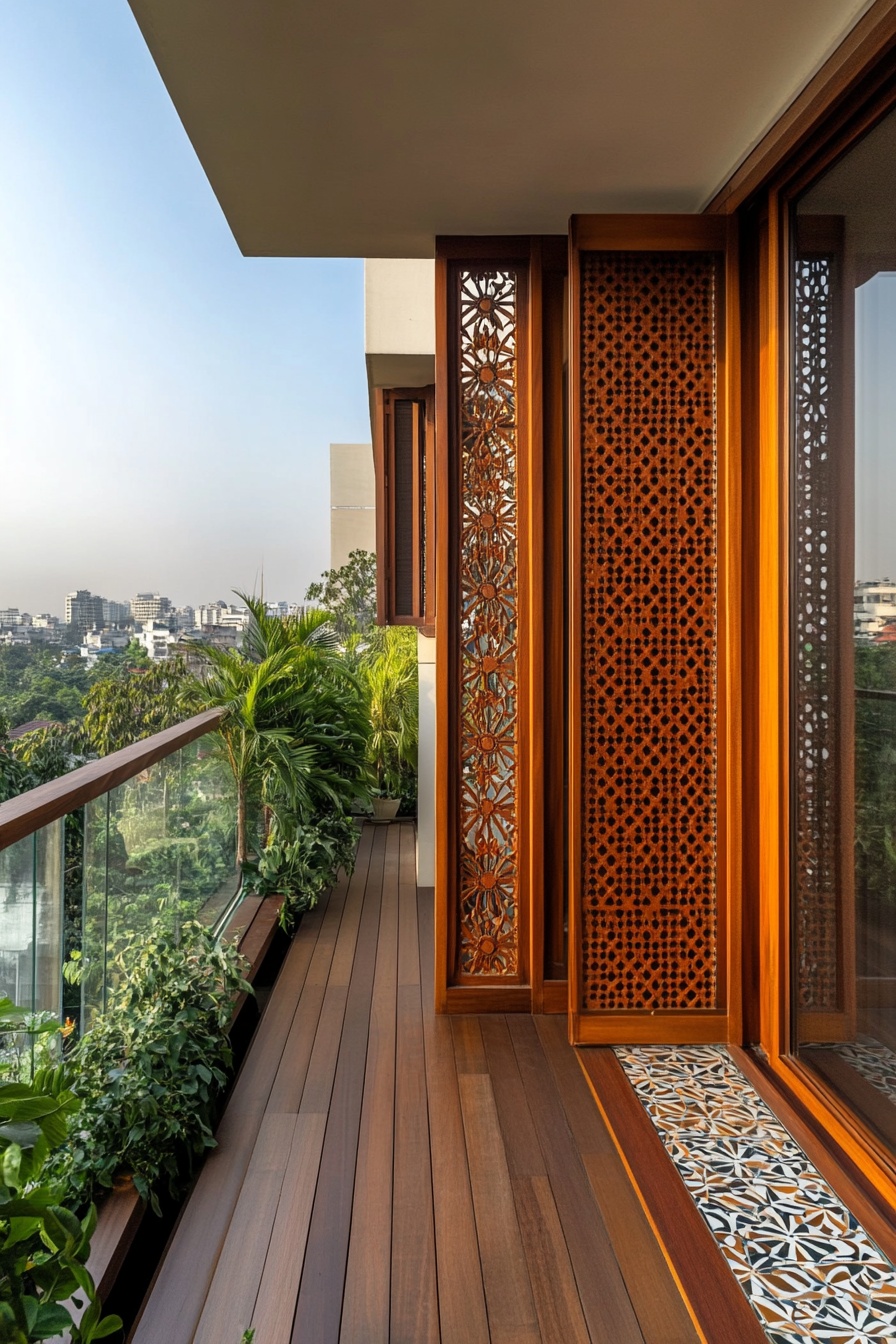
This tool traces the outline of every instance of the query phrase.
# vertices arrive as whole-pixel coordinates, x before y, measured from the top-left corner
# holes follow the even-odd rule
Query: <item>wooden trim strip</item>
[[[140,772],[217,728],[223,716],[223,710],[214,709],[195,716],[182,723],[51,781],[0,805],[0,850],[66,815],[121,784]]]
[[[871,66],[896,45],[896,0],[876,0],[819,70],[703,208],[707,214],[729,214],[734,212],[800,145],[815,129],[819,120],[834,110],[867,74]]]
[[[701,215],[663,214],[642,215],[620,214],[594,215],[572,215],[570,226],[571,247],[576,251],[675,251],[712,250],[725,251],[728,240],[728,231],[724,220],[713,220]]]
[[[768,1344],[766,1335],[675,1168],[651,1122],[627,1080],[619,1062],[610,1050],[578,1051],[578,1058],[600,1111],[608,1127],[704,1344]]]
[[[570,1035],[572,1043],[578,1045],[645,1044],[660,1043],[674,1044],[723,1043],[729,1039],[730,1023],[728,1013],[703,1010],[646,1011],[616,1011],[599,1013],[575,1012],[570,1013]],[[724,954],[720,946],[720,957]]]

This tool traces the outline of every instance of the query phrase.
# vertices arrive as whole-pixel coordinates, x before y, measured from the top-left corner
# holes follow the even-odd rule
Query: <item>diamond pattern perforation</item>
[[[711,1009],[717,1007],[716,792],[717,413],[716,406],[718,259],[711,253],[594,252],[582,255],[582,626],[582,1009],[588,1011],[635,1009]]]
[[[460,586],[460,897],[459,970],[464,976],[513,977],[518,973],[519,855],[517,805],[518,733],[518,484],[518,282],[515,270],[461,270],[457,274],[460,473],[461,482],[459,568]]]

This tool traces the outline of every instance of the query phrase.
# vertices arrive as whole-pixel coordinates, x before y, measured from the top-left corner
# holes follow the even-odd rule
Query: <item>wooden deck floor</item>
[[[434,1016],[432,1009],[432,892],[416,890],[414,834],[410,824],[364,830],[354,875],[303,921],[282,968],[219,1130],[219,1146],[207,1162],[185,1209],[133,1336],[137,1344],[239,1344],[245,1328],[255,1327],[255,1344],[585,1344],[691,1344],[699,1338],[565,1035],[564,1018]]]

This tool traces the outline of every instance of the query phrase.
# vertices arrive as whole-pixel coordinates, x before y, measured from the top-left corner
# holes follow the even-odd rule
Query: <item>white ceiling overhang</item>
[[[564,233],[570,213],[699,210],[791,101],[868,7],[867,0],[549,0],[428,0],[129,0],[151,52],[241,250],[248,255],[421,257],[431,255],[436,234]]]

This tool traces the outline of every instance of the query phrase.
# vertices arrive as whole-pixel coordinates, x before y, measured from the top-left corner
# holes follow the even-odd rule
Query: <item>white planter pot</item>
[[[373,812],[373,820],[378,821],[387,822],[392,820],[396,817],[400,804],[400,799],[390,798],[374,798],[371,800]]]

